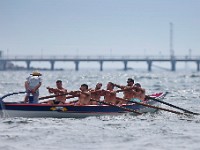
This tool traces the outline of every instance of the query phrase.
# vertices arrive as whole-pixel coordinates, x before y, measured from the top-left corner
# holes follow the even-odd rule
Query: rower
[[[135,90],[134,94],[133,99],[130,100],[133,101],[135,101],[133,100],[140,102],[145,100],[145,89],[141,87],[141,84],[140,83],[136,83],[134,86],[134,92]]]
[[[133,89],[134,85],[134,79],[130,78],[128,78],[127,81],[127,85],[125,86],[115,84],[115,86],[122,89],[124,96],[122,97],[128,101],[132,98],[133,98],[135,93],[134,93]],[[118,104],[124,104],[127,102],[123,101],[119,101]]]
[[[91,93],[91,99],[98,100],[99,101],[102,95],[102,89],[101,91],[102,83],[97,83],[95,89],[90,89]],[[90,104],[93,105],[97,105],[97,101],[91,101]]]
[[[104,101],[109,103],[116,104],[117,103],[116,98],[116,91],[114,91],[114,84],[112,82],[108,82],[107,85],[107,90],[102,90],[102,93],[104,97]]]
[[[67,89],[63,88],[62,83],[62,81],[61,80],[57,80],[56,83],[56,88],[52,88],[48,87],[47,88],[49,92],[50,93],[54,93],[56,95],[64,94],[67,93]],[[61,95],[63,96],[59,96],[55,97],[55,100],[51,100],[46,103],[51,104],[64,104],[66,100],[66,95]]]
[[[89,91],[88,86],[87,84],[82,84],[80,88],[79,94],[78,98],[79,96],[78,102],[74,105],[89,105],[90,103],[91,96],[91,92]]]

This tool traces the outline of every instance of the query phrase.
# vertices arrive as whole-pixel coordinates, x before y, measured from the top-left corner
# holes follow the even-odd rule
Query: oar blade
[[[7,97],[13,95],[21,94],[25,94],[27,92],[25,91],[21,91],[19,92],[15,92],[6,94],[0,98],[2,100]]]
[[[192,114],[195,115],[200,115],[200,113],[196,113],[188,110],[174,105],[170,103],[168,103],[164,101],[162,101],[156,98],[149,96],[146,95],[146,98],[153,100],[157,102],[159,102],[168,106],[181,110],[185,112],[186,113]]]

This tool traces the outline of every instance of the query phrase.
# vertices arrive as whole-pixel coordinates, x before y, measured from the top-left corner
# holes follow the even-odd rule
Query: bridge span
[[[31,62],[49,62],[50,64],[50,70],[54,70],[56,68],[54,67],[56,62],[74,62],[75,66],[75,70],[78,71],[79,69],[79,64],[82,62],[99,62],[100,67],[100,71],[103,71],[103,66],[104,62],[121,62],[125,65],[123,69],[124,71],[128,70],[128,62],[146,62],[147,64],[147,69],[148,71],[152,71],[152,66],[154,62],[169,62],[171,65],[171,71],[176,71],[176,64],[179,62],[194,62],[194,64],[196,64],[197,71],[200,71],[200,56],[177,56],[173,57],[167,56],[1,56],[0,59],[0,70],[7,70],[7,65],[5,65],[9,62],[25,62],[26,64],[26,69],[29,70],[31,69]]]

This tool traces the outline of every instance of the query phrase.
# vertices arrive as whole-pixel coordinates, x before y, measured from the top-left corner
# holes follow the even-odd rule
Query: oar
[[[117,93],[127,91],[133,90],[134,89],[138,87],[129,87],[131,88],[119,89],[121,90],[116,90]]]
[[[0,100],[1,101],[5,98],[9,96],[19,94],[23,94],[27,92],[24,91],[19,91],[21,92],[17,92],[9,93],[1,97]]]
[[[4,112],[5,108],[3,100],[5,98],[12,95],[23,94],[27,92],[24,91],[19,91],[21,92],[17,92],[9,93],[1,97],[0,98],[0,102],[1,108],[3,112],[3,113],[4,118],[6,113]]]
[[[162,101],[152,97],[146,95],[146,98],[153,100],[157,102],[158,102],[162,103],[171,107],[173,107],[177,109],[181,110],[187,113],[189,113],[195,115],[200,115],[200,113],[196,113],[185,109],[183,108],[181,108],[172,104]]]
[[[39,100],[47,99],[60,96],[64,96],[69,94],[71,93],[62,93],[64,94],[59,94],[47,96],[41,97],[40,96]]]
[[[67,96],[66,99],[74,98],[75,97],[79,97],[76,95],[70,95],[72,96]],[[48,100],[43,100],[39,101],[39,103],[44,103],[50,101]],[[59,96],[60,96],[60,95],[59,94]]]
[[[187,114],[176,111],[164,108],[151,105],[139,102],[134,101],[134,102],[133,101],[129,101],[122,98],[117,97],[118,100],[120,100],[128,102],[135,103],[139,105],[140,105],[151,108],[158,109],[166,111],[177,114],[181,115],[179,114],[184,115],[185,115]]]
[[[118,106],[114,104],[103,101],[97,100],[91,98],[92,101],[94,101],[105,104],[111,106],[115,107],[120,108],[127,111],[136,113],[137,114],[143,114],[133,109],[127,108],[122,106]]]

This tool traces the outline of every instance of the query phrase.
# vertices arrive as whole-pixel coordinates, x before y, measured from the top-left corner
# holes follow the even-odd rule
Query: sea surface
[[[91,117],[80,119],[71,118],[69,119],[65,118],[61,119],[51,118],[12,118],[8,117],[4,118],[0,118],[0,150],[75,150],[111,150],[115,149],[126,150],[200,150],[200,116],[184,116],[162,111],[158,111],[157,113],[151,114],[147,114],[136,116],[129,115],[113,116]],[[103,88],[106,88],[106,83],[110,81],[118,84],[125,85],[127,78],[131,77],[135,79],[135,82],[140,82],[148,94],[165,91],[168,91],[169,93],[164,100],[167,102],[194,112],[200,113],[200,72],[184,71],[171,72],[169,71],[155,71],[150,73],[145,71],[119,71],[109,70],[101,72],[94,70],[87,71],[85,70],[77,72],[70,70],[64,71],[41,71],[43,80],[42,86],[40,89],[40,96],[47,96],[48,94],[46,87],[48,86],[55,87],[55,81],[59,79],[63,80],[63,86],[69,90],[78,90],[81,84],[85,83],[89,85],[89,87],[94,88],[97,82],[103,82]],[[24,82],[31,72],[27,71],[2,71],[0,74],[0,97],[8,93],[24,91]],[[25,95],[13,95],[4,99],[4,101],[22,101]],[[161,107],[176,110],[171,107],[161,104]]]

